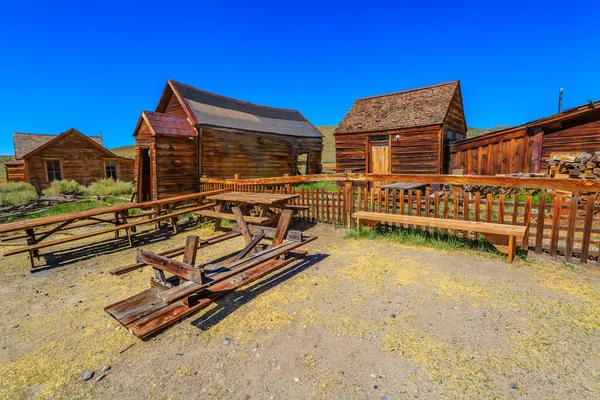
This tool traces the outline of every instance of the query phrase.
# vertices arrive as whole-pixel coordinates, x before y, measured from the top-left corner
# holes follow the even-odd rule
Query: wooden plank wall
[[[154,163],[156,167],[156,198],[161,199],[180,195],[193,193],[198,190],[197,141],[196,137],[190,139],[186,136],[166,135],[159,135],[155,137],[154,151],[151,159]]]
[[[450,172],[455,169],[462,169],[464,174],[489,175],[514,173],[517,172],[529,172],[531,167],[532,148],[531,144],[532,138],[527,135],[525,127],[523,127],[504,135],[492,136],[471,142],[463,143],[458,142],[450,145]]]
[[[573,153],[588,152],[592,153],[596,151],[600,151],[600,121],[596,121],[555,132],[544,134],[542,143],[541,160],[541,166],[543,171],[546,166],[545,160],[549,158],[552,153]]]
[[[391,135],[391,173],[428,174],[440,173],[441,163],[441,125],[432,125],[424,127],[400,129],[376,132],[341,134],[335,135],[336,149],[336,169],[341,172],[348,171],[359,173],[368,172],[368,142],[370,136]],[[394,137],[400,135],[399,140]]]
[[[7,182],[25,182],[28,180],[27,179],[25,171],[25,165],[20,165],[16,166],[5,166],[6,174],[6,178]]]
[[[569,199],[544,195],[539,197],[525,196],[501,196],[428,191],[424,192],[409,190],[388,190],[353,187],[349,198],[354,201],[346,207],[342,188],[332,191],[316,188],[304,188],[296,189],[290,186],[279,186],[216,184],[202,183],[201,191],[226,188],[241,191],[269,193],[295,193],[300,195],[295,204],[309,207],[308,210],[300,212],[299,217],[315,222],[333,224],[343,226],[348,225],[348,211],[367,211],[402,214],[436,218],[453,219],[520,225],[528,225],[530,228],[519,245],[536,252],[564,256],[565,261],[585,263],[590,262],[598,263],[598,257],[600,245],[600,206],[591,201],[595,196],[575,196]],[[446,233],[456,236],[477,239],[477,235],[471,232],[451,231]]]
[[[27,174],[30,181],[36,180],[42,189],[49,187],[49,183],[47,179],[45,163],[48,159],[53,159],[61,161],[62,179],[72,179],[82,184],[86,185],[106,177],[104,161],[109,155],[99,149],[88,141],[76,134],[70,134],[63,137],[58,141],[51,145],[42,149],[26,159]]]
[[[309,158],[308,173],[318,173],[321,162],[322,139],[295,138],[287,136],[257,133],[239,132],[204,128],[202,134],[202,175],[217,178],[230,178],[237,174],[246,178],[270,177],[281,176],[285,174],[296,175],[296,152],[309,152]]]

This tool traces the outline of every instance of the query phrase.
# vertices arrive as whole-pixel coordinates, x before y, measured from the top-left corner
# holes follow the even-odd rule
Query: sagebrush
[[[7,183],[0,183],[0,207],[7,207],[27,202],[38,198],[34,187],[28,183],[22,182],[9,182]]]
[[[43,190],[43,194],[46,196],[73,195],[81,195],[85,194],[86,190],[85,186],[81,185],[77,181],[73,180],[56,180],[52,181],[49,188]]]
[[[125,181],[118,180],[114,180],[110,178],[105,178],[92,183],[86,189],[87,195],[100,196],[118,195],[131,194],[134,189],[133,183]]]

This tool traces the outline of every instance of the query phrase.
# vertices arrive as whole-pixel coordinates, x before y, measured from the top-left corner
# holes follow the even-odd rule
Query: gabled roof
[[[379,131],[440,124],[444,122],[454,96],[460,85],[459,81],[450,82],[376,96],[357,99],[334,133],[345,133]]]
[[[60,135],[54,134],[45,134],[25,133],[15,132],[13,135],[15,154],[15,159],[21,159],[40,147],[45,145]],[[102,146],[102,140],[100,136],[86,136],[91,140]],[[72,130],[76,130],[72,127],[68,132]]]
[[[268,107],[241,101],[200,90],[195,88],[172,80],[168,80],[163,97],[168,89],[172,90],[181,103],[189,120],[195,125],[210,126],[299,137],[322,137],[321,133],[298,111]],[[156,111],[164,112],[164,105],[162,99]]]
[[[147,111],[143,111],[138,123],[138,127],[142,120],[146,122],[153,136],[154,135],[159,134],[184,136],[193,137],[197,136],[197,132],[186,118],[179,116],[168,114]],[[139,131],[137,127],[135,132]]]
[[[53,144],[61,140],[68,135],[78,135],[87,141],[101,152],[105,153],[108,157],[132,161],[134,160],[116,155],[109,150],[102,146],[102,142],[100,137],[89,137],[83,134],[74,128],[70,128],[70,129],[58,135],[49,135],[23,134],[15,133],[15,150],[17,147],[17,135],[20,135],[18,140],[25,142],[24,148],[25,147],[29,146],[31,141],[37,144],[44,142],[28,152],[17,158],[20,159],[24,159]],[[44,136],[44,139],[40,140],[35,136]],[[27,136],[20,136],[25,135]]]

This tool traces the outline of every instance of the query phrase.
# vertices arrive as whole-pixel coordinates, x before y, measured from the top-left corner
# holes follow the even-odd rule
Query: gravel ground
[[[344,239],[345,230],[319,224],[308,231],[320,238],[306,247],[310,254],[301,262],[252,284],[144,341],[138,340],[102,310],[104,306],[146,289],[151,274],[148,269],[114,278],[108,270],[134,261],[134,250],[92,240],[74,249],[58,251],[46,258],[53,267],[31,274],[26,256],[0,259],[0,398],[241,399],[338,399],[541,398],[600,398],[600,274],[597,267],[575,268],[537,257],[507,265],[503,256],[412,247],[384,240]],[[207,226],[164,238],[150,232],[142,235],[145,250],[158,251],[182,244],[190,231],[204,238],[214,235]],[[208,261],[242,247],[242,239],[236,239],[201,251],[201,261]],[[92,378],[83,382],[84,372],[95,372]],[[62,262],[66,256],[78,258],[72,262]]]

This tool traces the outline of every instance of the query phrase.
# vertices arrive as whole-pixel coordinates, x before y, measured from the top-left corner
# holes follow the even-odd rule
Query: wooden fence
[[[298,216],[314,222],[352,227],[351,213],[355,211],[370,211],[438,218],[477,221],[530,226],[521,245],[539,253],[546,252],[553,256],[562,255],[567,262],[576,259],[581,263],[597,261],[600,248],[600,206],[595,205],[596,194],[575,195],[569,198],[545,194],[540,196],[508,195],[486,196],[456,191],[389,190],[354,186],[357,182],[349,181],[339,182],[336,190],[308,187],[297,188],[289,184],[241,184],[234,180],[214,180],[209,182],[201,181],[202,190],[225,188],[240,191],[271,193],[294,193],[300,195],[294,203],[310,207]],[[452,234],[477,239],[477,233],[459,231]]]

